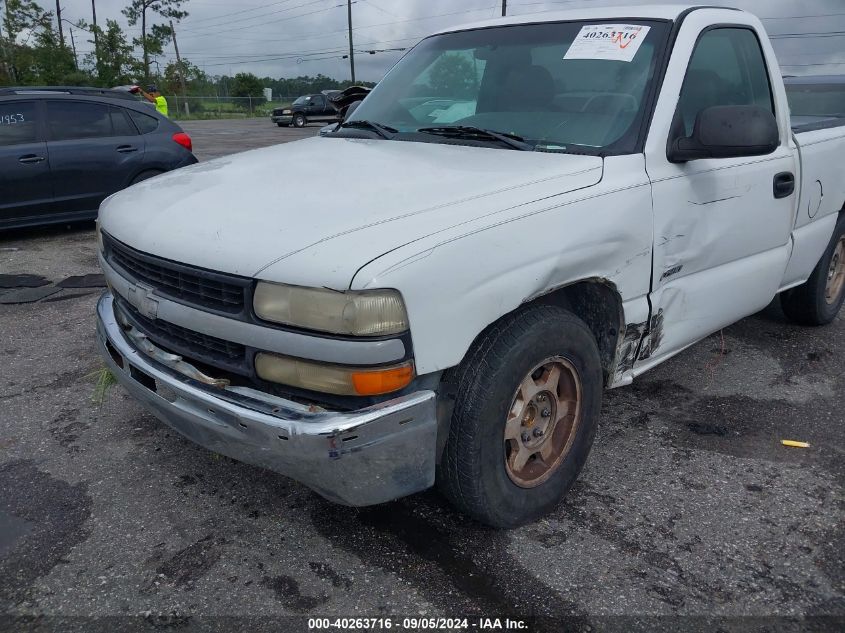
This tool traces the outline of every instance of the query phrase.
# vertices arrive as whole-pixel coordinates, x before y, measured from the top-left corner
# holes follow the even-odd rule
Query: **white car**
[[[166,423],[206,448],[294,477],[330,500],[352,505],[377,504],[438,485],[459,509],[492,526],[516,526],[551,511],[575,480],[594,440],[603,389],[621,386],[709,334],[763,308],[778,294],[789,318],[816,326],[834,320],[845,297],[845,127],[830,125],[793,130],[777,59],[758,18],[732,9],[627,6],[510,17],[445,30],[423,40],[396,65],[338,129],[329,135],[230,156],[161,176],[108,198],[99,210],[100,260],[110,287],[98,304],[98,338],[107,363],[126,389]]]

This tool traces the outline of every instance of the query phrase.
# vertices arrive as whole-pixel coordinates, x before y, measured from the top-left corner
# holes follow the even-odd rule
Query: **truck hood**
[[[326,266],[326,286],[347,285],[358,268],[375,257],[411,241],[502,209],[594,185],[601,179],[602,159],[597,157],[413,142],[318,137],[237,154],[191,166],[139,183],[107,199],[100,208],[100,225],[105,232],[141,251],[209,269],[255,277],[268,266],[319,243],[357,231],[356,248],[339,253],[329,262],[314,262],[311,266]],[[378,239],[368,239],[368,229],[378,227]],[[295,270],[288,281],[296,284]]]

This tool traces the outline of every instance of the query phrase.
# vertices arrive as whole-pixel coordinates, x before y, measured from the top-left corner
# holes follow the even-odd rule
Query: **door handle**
[[[790,172],[782,172],[775,175],[773,183],[773,194],[776,199],[784,198],[789,196],[795,191],[795,176]]]
[[[137,151],[138,148],[134,146],[128,145],[121,145],[116,148],[116,151],[120,153],[129,153]]]
[[[28,164],[37,163],[44,161],[46,159],[42,156],[34,155],[35,154],[31,154],[22,156],[18,159],[20,163]]]

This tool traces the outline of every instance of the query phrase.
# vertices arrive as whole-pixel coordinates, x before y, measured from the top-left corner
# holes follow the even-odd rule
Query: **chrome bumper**
[[[245,462],[268,468],[297,480],[330,500],[347,505],[362,506],[385,502],[429,488],[434,484],[436,440],[436,397],[434,391],[421,391],[371,407],[351,412],[329,412],[247,389],[234,387],[210,387],[179,372],[152,358],[133,344],[116,321],[111,292],[105,292],[97,304],[97,333],[98,345],[107,365],[124,388],[162,421],[191,440],[211,450]]]

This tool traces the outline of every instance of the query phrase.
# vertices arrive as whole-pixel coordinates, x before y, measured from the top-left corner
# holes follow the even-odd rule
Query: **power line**
[[[828,32],[817,32],[795,33],[785,33],[769,35],[769,39],[784,39],[791,38],[814,37],[838,37],[845,36],[845,31],[832,31]]]
[[[828,66],[832,66],[845,65],[845,62],[829,62],[825,63],[815,63],[793,64],[780,64],[781,67],[805,67]]]
[[[845,13],[831,13],[827,14],[799,15],[792,16],[768,17],[761,17],[760,20],[790,20],[794,19],[815,18],[826,17],[845,16]]]
[[[411,22],[465,14],[470,13],[489,10],[499,4],[479,8],[459,11],[407,19],[362,26],[356,27],[352,30],[354,31],[373,28]],[[238,29],[227,29],[223,31],[219,31],[219,33],[224,33],[235,30],[241,30],[244,28],[253,28],[251,27],[242,27]],[[330,32],[331,33],[346,32],[346,28]],[[282,20],[265,21],[265,24],[269,24]],[[193,37],[200,35],[209,35],[217,33],[196,34]],[[302,16],[293,16],[289,19]],[[253,38],[250,38],[251,41],[257,41]],[[328,34],[329,32],[324,32],[324,34]],[[309,36],[303,36],[304,39]],[[335,5],[338,6],[346,6],[344,5]],[[301,14],[304,16],[309,14]]]
[[[261,10],[269,7],[287,3],[293,0],[279,0],[279,1],[261,5],[248,9],[243,9],[210,17],[205,18],[191,19],[190,23],[193,25],[194,23],[218,20],[230,16],[243,14]],[[224,6],[231,6],[229,3]]]
[[[186,53],[186,57],[197,58],[195,57],[210,58],[222,58],[251,57],[261,57],[270,55],[283,54],[296,51],[268,51],[248,54],[244,53],[219,54],[206,53],[200,50],[195,50],[190,53]],[[420,37],[415,37],[401,38],[388,40],[374,41],[359,41],[358,44],[375,46],[400,42],[418,41]],[[215,52],[219,52],[219,49],[215,49]]]
[[[212,24],[195,28],[184,28],[183,31],[202,31],[205,29],[212,29],[225,26],[228,31],[228,26],[232,24],[259,19],[263,22],[245,27],[250,28],[254,26],[260,26],[267,23],[272,23],[300,16],[293,16],[279,20],[264,21],[263,18],[273,15],[286,12],[324,2],[326,0],[311,0],[311,1],[264,14],[255,15],[233,20],[228,20],[224,23],[218,24]]]

